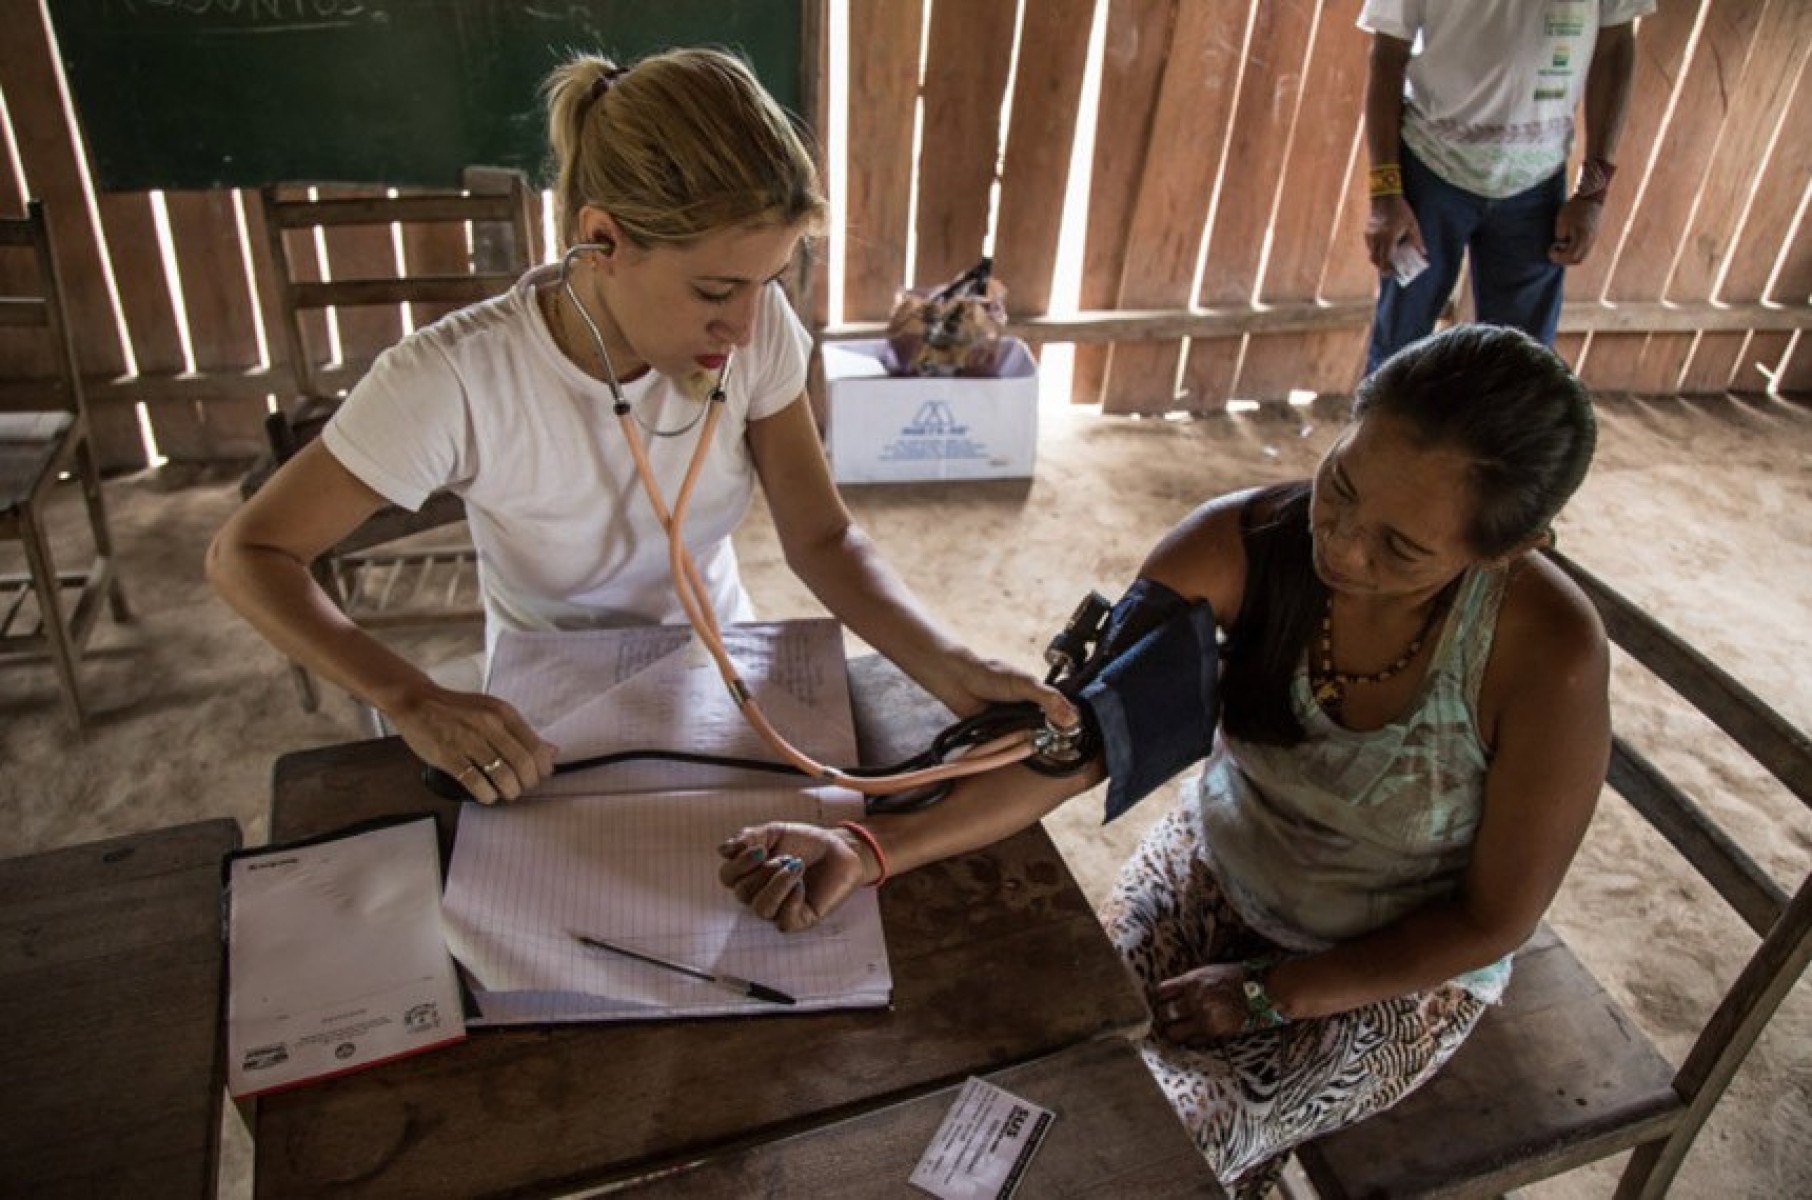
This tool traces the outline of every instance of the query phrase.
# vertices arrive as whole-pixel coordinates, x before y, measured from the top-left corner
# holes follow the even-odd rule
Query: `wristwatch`
[[[1244,964],[1248,975],[1241,986],[1247,1009],[1243,1027],[1246,1032],[1274,1028],[1288,1023],[1288,1018],[1279,1011],[1264,985],[1263,974],[1269,964],[1253,963]]]

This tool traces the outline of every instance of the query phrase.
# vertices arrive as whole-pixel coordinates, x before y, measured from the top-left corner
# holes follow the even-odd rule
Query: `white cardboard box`
[[[822,349],[826,385],[829,455],[835,479],[842,484],[1030,477],[1033,473],[1037,436],[1038,382],[1036,364],[1022,340],[1002,339],[997,376],[985,378],[898,377],[887,373],[882,357],[887,348],[885,340],[826,343]]]

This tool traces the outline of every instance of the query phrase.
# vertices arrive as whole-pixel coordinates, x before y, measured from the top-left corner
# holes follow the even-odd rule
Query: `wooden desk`
[[[895,985],[891,1009],[749,1018],[476,1030],[466,1043],[259,1101],[256,1123],[256,1184],[261,1197],[336,1195],[406,1196],[541,1195],[614,1180],[792,1133],[1096,1038],[1142,1032],[1148,1017],[1141,995],[1044,830],[1036,827],[986,850],[912,873],[883,888],[881,903]],[[449,850],[459,806],[437,799],[419,783],[419,767],[397,738],[285,755],[275,766],[272,840],[289,840],[387,813],[433,812]],[[924,744],[940,712],[881,659],[850,664],[863,761],[891,761]]]
[[[0,1194],[15,1196],[207,1197],[215,1194],[224,1069],[222,1021],[221,859],[241,842],[236,822],[219,819],[0,861],[0,1090]]]
[[[1225,1194],[1131,1043],[1110,1039],[1091,1042],[989,1076],[990,1081],[1019,1097],[1052,1111],[1056,1117],[1021,1181],[1019,1196],[1159,1200],[1182,1196],[1225,1199]],[[840,1200],[925,1197],[907,1181],[961,1089],[957,1084],[929,1095],[612,1191],[613,1200],[718,1200],[723,1197],[756,1198],[836,1197]]]

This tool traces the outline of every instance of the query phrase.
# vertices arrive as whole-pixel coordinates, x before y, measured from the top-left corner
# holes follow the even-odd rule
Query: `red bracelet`
[[[839,827],[848,830],[866,844],[875,857],[879,870],[879,876],[867,887],[878,888],[885,882],[889,875],[887,860],[878,840],[870,830],[853,820],[846,820],[839,823]]]

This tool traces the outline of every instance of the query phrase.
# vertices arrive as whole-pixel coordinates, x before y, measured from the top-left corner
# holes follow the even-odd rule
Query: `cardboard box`
[[[899,377],[886,373],[884,340],[826,343],[822,349],[827,398],[828,449],[834,477],[840,484],[1014,478],[1032,476],[1037,438],[1038,383],[1036,363],[1022,340],[1002,339],[996,377]]]

